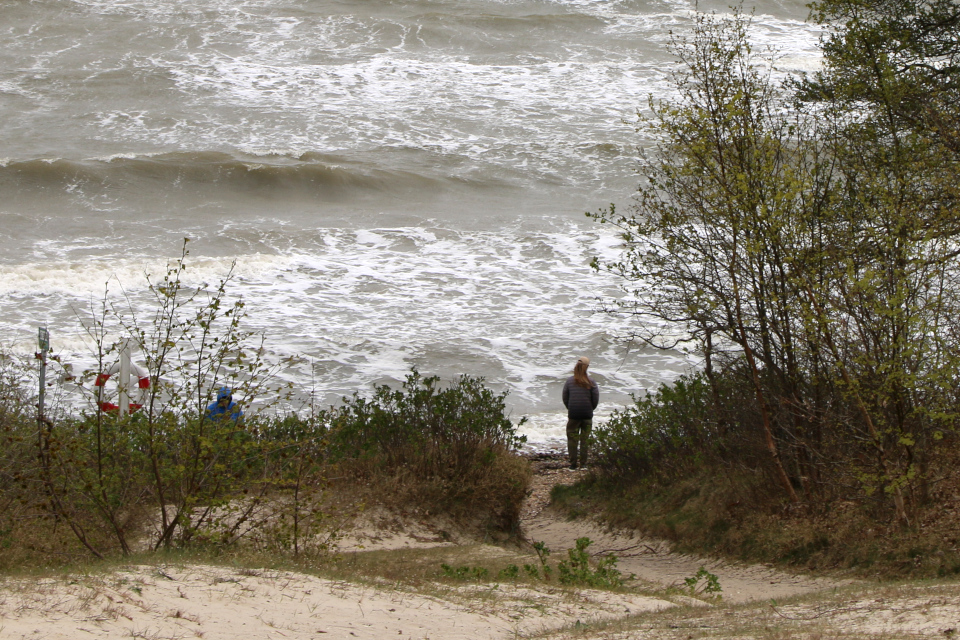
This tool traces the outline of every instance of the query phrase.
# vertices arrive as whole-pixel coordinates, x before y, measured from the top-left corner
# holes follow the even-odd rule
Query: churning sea
[[[591,258],[618,255],[614,232],[583,215],[613,202],[626,208],[638,183],[636,115],[649,98],[670,98],[668,36],[690,28],[696,11],[730,11],[722,2],[630,0],[17,0],[0,8],[0,346],[7,353],[33,353],[39,325],[49,327],[52,349],[79,371],[92,365],[91,344],[79,325],[110,289],[112,298],[147,313],[146,274],[160,275],[190,237],[189,284],[213,283],[237,263],[229,292],[246,300],[246,327],[265,334],[268,359],[301,358],[280,374],[323,405],[380,383],[397,383],[414,365],[424,374],[483,376],[494,390],[505,391],[512,418],[530,417],[524,429],[533,443],[549,443],[563,436],[562,384],[578,355],[590,355],[606,412],[694,365],[683,353],[623,345],[631,320],[597,313],[597,298],[618,296],[618,281],[590,269]],[[755,5],[751,37],[758,48],[775,47],[781,70],[815,69],[819,33],[801,0],[763,0]],[[76,387],[65,396],[82,403],[85,391]]]

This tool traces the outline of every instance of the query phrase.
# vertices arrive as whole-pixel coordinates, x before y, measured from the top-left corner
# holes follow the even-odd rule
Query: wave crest
[[[438,190],[446,180],[409,171],[383,169],[344,160],[331,155],[315,153],[292,154],[283,152],[238,156],[220,152],[175,153],[149,155],[117,155],[109,157],[79,160],[41,158],[0,163],[0,184],[12,185],[22,189],[72,189],[85,186],[101,187],[105,189],[141,185],[156,185],[168,187],[217,186],[238,190],[263,191],[304,191],[334,195],[342,192],[363,191],[381,192],[412,189]]]

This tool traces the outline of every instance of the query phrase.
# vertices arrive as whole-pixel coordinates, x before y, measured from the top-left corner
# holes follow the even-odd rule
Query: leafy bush
[[[615,555],[610,554],[600,559],[595,568],[590,566],[590,555],[585,550],[593,543],[587,536],[576,539],[575,547],[567,550],[568,559],[560,561],[557,566],[558,577],[561,584],[569,586],[582,586],[596,588],[617,588],[623,585],[622,573],[617,569],[617,559]],[[533,547],[538,556],[539,566],[532,564],[523,564],[526,579],[537,581],[550,581],[554,569],[548,563],[550,551],[543,542],[535,542]],[[448,579],[481,581],[489,577],[490,571],[484,567],[472,567],[467,565],[456,567],[443,563],[441,567],[442,575]],[[510,564],[496,571],[496,579],[516,581],[521,578],[521,570],[517,564]]]
[[[722,590],[718,577],[701,566],[694,575],[684,579],[685,586],[689,593],[693,596],[703,595],[720,599]]]
[[[28,362],[0,350],[0,571],[6,571],[19,566],[44,566],[57,561],[57,555],[66,553],[62,543],[73,543],[72,533],[62,527],[55,529],[54,515],[37,473],[38,422],[33,414],[34,399],[30,394],[26,383],[29,378]],[[49,553],[55,548],[56,554]]]
[[[452,462],[458,467],[475,462],[471,457],[477,447],[514,449],[525,441],[525,437],[517,435],[515,426],[505,415],[505,393],[496,394],[484,386],[483,379],[463,375],[451,387],[441,388],[439,376],[423,377],[415,368],[407,377],[400,391],[385,385],[376,386],[373,397],[368,400],[356,394],[331,416],[330,457],[334,459],[376,457],[379,463],[392,467],[403,466],[427,452],[442,454],[445,462]]]
[[[496,527],[510,531],[516,526],[521,502],[530,474],[527,464],[511,452],[526,440],[505,414],[505,393],[497,394],[485,387],[482,379],[463,375],[449,387],[441,387],[439,377],[425,377],[413,369],[399,390],[385,385],[377,386],[370,400],[356,394],[329,413],[329,461],[338,465],[347,474],[380,484],[389,479],[391,498],[429,510],[442,510],[455,517],[479,516],[493,519]]]
[[[129,340],[145,354],[149,380],[139,411],[128,416],[102,410],[100,401],[82,415],[42,423],[38,440],[39,475],[51,508],[89,551],[99,557],[115,546],[125,555],[132,552],[135,537],[141,544],[145,524],[152,528],[150,544],[155,548],[188,544],[196,536],[209,541],[212,526],[220,542],[235,539],[275,482],[279,468],[270,452],[276,443],[258,439],[242,421],[208,418],[206,408],[216,390],[227,383],[248,408],[255,398],[279,391],[272,383],[274,368],[263,362],[262,337],[241,329],[245,313],[243,300],[228,302],[227,287],[233,275],[229,273],[215,285],[188,286],[183,280],[188,255],[186,240],[179,256],[158,280],[147,274],[153,305],[146,321],[134,309],[112,304],[106,292],[98,315],[80,322],[95,345],[96,370],[85,372],[80,378],[98,379]],[[110,532],[112,545],[102,540],[102,531]],[[103,386],[95,386],[97,401]],[[235,513],[242,503],[244,512]]]
[[[615,555],[610,554],[600,560],[596,568],[592,569],[589,563],[590,557],[586,550],[592,542],[587,536],[576,539],[575,548],[568,549],[568,560],[561,561],[558,565],[559,580],[562,584],[609,588],[622,586],[621,572],[617,568],[617,559]]]
[[[594,429],[594,467],[600,474],[634,480],[655,476],[663,477],[672,475],[712,454],[721,444],[721,435],[709,386],[701,373],[679,378],[672,385],[662,384],[654,394],[636,399],[633,405],[614,412],[608,422]]]
[[[481,567],[473,567],[467,566],[453,567],[443,562],[441,569],[445,577],[458,580],[473,580],[479,582],[488,577],[489,573],[488,569]]]

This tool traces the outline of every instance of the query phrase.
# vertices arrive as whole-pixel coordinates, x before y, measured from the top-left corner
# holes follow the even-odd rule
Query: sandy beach
[[[747,566],[672,553],[664,541],[637,539],[624,532],[609,531],[589,520],[565,521],[547,506],[552,485],[573,482],[577,475],[549,462],[536,464],[537,473],[522,515],[524,536],[558,551],[572,547],[578,537],[591,537],[594,556],[616,553],[620,570],[628,577],[627,588],[614,591],[492,579],[460,583],[414,580],[408,582],[366,577],[339,579],[290,571],[195,564],[138,564],[100,573],[38,578],[9,578],[0,583],[0,637],[13,639],[138,638],[160,639],[203,638],[209,640],[242,638],[297,639],[343,638],[494,639],[546,637],[631,638],[704,637],[710,628],[709,637],[774,637],[740,633],[746,623],[808,630],[801,637],[841,637],[809,634],[826,628],[850,637],[949,637],[960,625],[960,590],[954,585],[928,585],[925,589],[884,587],[852,581],[794,575],[763,566]],[[396,556],[430,553],[452,563],[482,557],[505,563],[516,560],[521,550],[482,543],[465,535],[439,535],[436,520],[382,516],[361,518],[341,541],[340,555],[389,554]],[[683,581],[701,567],[706,567],[723,585],[722,598],[692,597],[683,591]]]

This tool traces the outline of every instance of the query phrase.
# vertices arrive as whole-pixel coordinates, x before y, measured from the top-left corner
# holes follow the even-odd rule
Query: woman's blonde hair
[[[585,357],[580,357],[575,365],[573,372],[574,381],[577,385],[588,389],[592,387],[591,381],[586,372],[589,365],[589,359]]]

